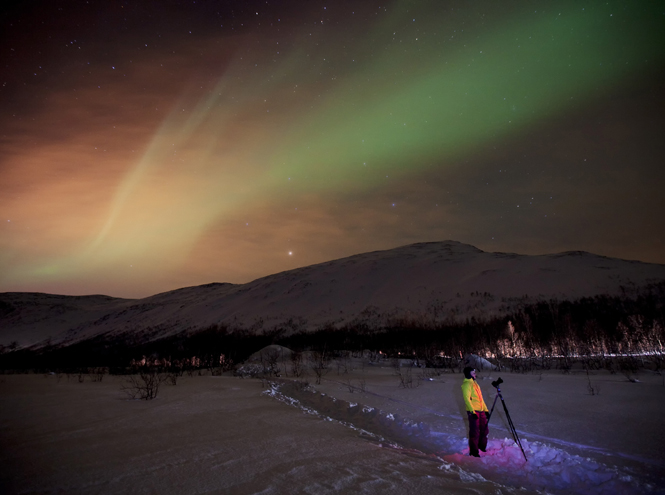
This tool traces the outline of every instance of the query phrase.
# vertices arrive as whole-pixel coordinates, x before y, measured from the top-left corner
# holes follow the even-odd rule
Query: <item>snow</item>
[[[195,328],[203,328],[218,324],[257,329],[283,328],[297,330],[311,330],[329,325],[338,326],[362,321],[365,325],[381,325],[393,317],[433,319],[479,317],[507,310],[518,304],[539,299],[572,299],[600,294],[619,295],[622,290],[665,280],[665,265],[615,259],[579,252],[532,256],[513,254],[484,252],[472,246],[452,241],[415,244],[394,249],[361,254],[268,276],[245,284],[210,284],[179,289],[138,300],[119,299],[102,296],[79,297],[24,293],[0,293],[0,309],[13,306],[18,310],[0,315],[0,345],[7,345],[16,340],[20,346],[49,343],[74,342],[101,334],[117,335],[151,330],[161,337]]]
[[[659,377],[650,376],[650,389],[631,390],[627,397],[615,402],[615,417],[622,416],[620,422],[605,426],[614,431],[623,430],[622,445],[603,435],[603,431],[592,422],[584,425],[575,424],[575,414],[585,417],[595,412],[591,404],[575,403],[583,393],[585,375],[565,376],[558,373],[550,373],[545,384],[540,376],[541,393],[528,396],[534,401],[515,400],[516,412],[531,416],[534,409],[541,409],[543,404],[567,391],[570,397],[565,404],[569,417],[557,416],[558,427],[544,429],[535,422],[528,422],[528,431],[517,428],[528,462],[502,423],[495,424],[504,411],[496,412],[491,427],[492,434],[486,451],[480,459],[470,458],[461,413],[447,415],[445,407],[438,411],[423,404],[432,401],[424,392],[429,385],[425,382],[416,390],[394,389],[395,383],[382,389],[381,380],[373,382],[372,389],[382,392],[361,394],[366,400],[394,410],[396,404],[414,420],[377,408],[365,406],[358,410],[355,401],[346,403],[338,396],[349,396],[348,385],[330,380],[321,385],[328,392],[338,386],[334,405],[325,401],[325,395],[312,394],[287,384],[277,385],[269,393],[277,398],[288,396],[290,403],[310,413],[337,420],[347,426],[369,432],[396,448],[416,449],[462,469],[469,476],[464,479],[484,479],[505,485],[555,493],[627,494],[638,493],[665,493],[659,486],[665,478],[665,457],[662,449],[663,429],[656,425],[651,431],[634,418],[630,403],[634,398],[656,416],[662,408],[663,385]],[[605,377],[609,396],[616,398],[626,378]],[[509,375],[510,384],[524,389],[529,381],[534,381],[534,375]],[[455,427],[432,418],[432,413],[439,417],[455,419]],[[553,408],[549,417],[561,414],[560,408]],[[542,434],[552,432],[563,438],[549,437]],[[594,404],[602,409],[609,401]],[[460,383],[461,375],[446,375],[451,378],[455,376]],[[575,385],[576,393],[571,394],[571,385]],[[649,396],[656,391],[656,402]],[[389,376],[395,380],[388,371],[383,378]],[[611,451],[616,445],[621,450]],[[566,441],[571,437],[578,442]],[[409,395],[411,400],[401,400]]]
[[[0,493],[327,493],[518,493],[665,494],[665,430],[660,419],[665,401],[665,382],[660,375],[641,373],[639,380],[597,371],[589,376],[552,372],[518,375],[504,373],[502,391],[529,461],[513,441],[501,409],[491,417],[489,450],[479,459],[468,456],[460,374],[426,374],[414,367],[415,388],[402,388],[389,362],[369,362],[365,358],[353,360],[349,374],[331,370],[319,385],[296,385],[288,373],[289,359],[279,361],[282,377],[269,381],[235,377],[185,376],[174,386],[163,385],[155,401],[128,401],[121,389],[123,377],[107,377],[101,382],[70,380],[59,375],[0,375]],[[356,256],[273,275],[243,285],[215,284],[181,289],[139,300],[12,293],[0,294],[0,344],[38,345],[73,342],[104,333],[116,336],[153,329],[157,337],[219,323],[258,329],[283,324],[299,330],[358,322],[377,325],[394,316],[448,316],[451,309],[464,316],[488,314],[502,306],[540,298],[568,298],[620,293],[621,288],[665,280],[665,266],[605,258],[580,252],[535,256],[483,252],[465,244],[445,242],[420,244]],[[490,383],[501,375],[478,365],[478,379],[488,404],[494,399]],[[256,374],[262,373],[264,366],[255,362],[245,365]],[[602,393],[588,395],[589,382]]]
[[[387,361],[373,365],[357,358],[348,374],[331,372],[316,386],[285,376],[269,380],[245,379],[229,376],[183,376],[176,386],[163,385],[154,401],[127,400],[120,388],[123,377],[105,377],[102,382],[83,382],[56,375],[0,375],[0,493],[176,493],[180,494],[209,493],[438,493],[665,494],[665,432],[659,421],[665,389],[661,376],[641,373],[639,383],[631,383],[621,376],[598,373],[594,379],[603,381],[602,394],[593,397],[586,394],[586,375],[564,374],[553,371],[538,375],[504,374],[502,391],[527,457],[527,462],[506,428],[503,411],[495,412],[490,423],[490,442],[479,460],[468,455],[459,373],[442,374],[411,389],[400,388],[395,371]],[[495,372],[481,372],[479,383],[486,399],[492,400],[491,380],[498,378]],[[364,390],[347,386],[364,379]]]

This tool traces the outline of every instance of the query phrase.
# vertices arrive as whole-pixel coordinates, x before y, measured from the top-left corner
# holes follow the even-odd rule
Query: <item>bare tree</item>
[[[302,355],[302,353],[298,351],[293,351],[291,354],[291,371],[294,377],[299,377],[303,374],[304,370]]]
[[[163,382],[164,381],[168,384],[175,386],[177,383],[178,378],[182,376],[177,373],[178,372],[170,371],[165,374],[164,378]]]
[[[89,368],[88,373],[91,378],[92,382],[100,382],[102,381],[105,374],[108,373],[108,368],[102,367],[97,367],[95,368]]]
[[[340,351],[335,359],[337,370],[337,375],[344,374],[348,374],[349,370],[350,362],[349,351]]]
[[[393,366],[395,373],[398,378],[399,382],[399,386],[403,388],[417,388],[420,384],[420,380],[416,379],[414,384],[413,371],[413,365],[402,367],[399,359],[393,359]]]
[[[326,354],[324,349],[324,351],[316,351],[311,355],[310,360],[310,367],[315,374],[316,378],[316,385],[320,384],[323,376],[327,374],[330,370],[329,362],[330,360]]]
[[[600,393],[600,385],[596,383],[592,383],[590,378],[590,374],[588,369],[586,369],[586,373],[588,382],[587,384],[587,388],[589,395],[599,395]]]
[[[279,368],[278,363],[280,359],[281,355],[280,351],[276,349],[269,349],[269,350],[261,354],[261,362],[264,368],[270,375],[279,376]]]
[[[122,386],[121,389],[132,399],[137,399],[152,400],[157,396],[160,384],[165,378],[163,375],[154,370],[145,370],[147,371],[142,371],[137,375],[130,375]]]
[[[353,384],[351,379],[347,379],[345,383],[350,393],[354,393],[357,390],[364,392],[366,391],[366,382],[363,378],[358,380],[358,385]]]

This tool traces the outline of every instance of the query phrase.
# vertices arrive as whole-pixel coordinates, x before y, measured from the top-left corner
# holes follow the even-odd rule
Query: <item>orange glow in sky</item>
[[[450,239],[472,244],[484,250],[536,254],[578,249],[615,257],[665,264],[663,143],[664,99],[663,16],[644,4],[615,1],[582,9],[577,2],[539,3],[525,12],[520,2],[492,3],[402,2],[354,3],[286,2],[281,6],[248,2],[178,6],[58,6],[46,1],[8,10],[2,19],[4,36],[0,161],[0,290],[142,297],[176,288],[213,282],[246,282],[265,275],[362,252],[419,242]]]

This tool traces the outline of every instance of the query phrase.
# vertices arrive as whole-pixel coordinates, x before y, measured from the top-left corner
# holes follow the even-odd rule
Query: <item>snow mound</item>
[[[265,363],[290,361],[291,357],[292,351],[285,347],[273,344],[265,347],[251,355],[246,361],[248,363]]]
[[[499,368],[491,363],[486,359],[474,354],[470,354],[465,356],[463,363],[465,367],[468,366],[475,368],[477,370],[491,370],[495,371]]]

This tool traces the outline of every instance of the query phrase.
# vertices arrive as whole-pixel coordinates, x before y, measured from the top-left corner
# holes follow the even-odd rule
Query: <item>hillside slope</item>
[[[234,327],[261,329],[284,327],[296,330],[312,330],[327,325],[339,326],[362,320],[371,325],[382,325],[390,318],[401,317],[433,319],[482,317],[506,312],[520,302],[547,299],[571,300],[601,294],[618,295],[622,292],[665,280],[665,266],[610,258],[579,251],[537,256],[484,252],[472,246],[452,241],[413,244],[389,250],[367,253],[275,274],[244,284],[210,284],[180,289],[137,300],[112,298],[107,296],[68,296],[28,293],[0,293],[0,345],[6,346],[13,342],[21,346],[70,343],[102,334],[148,332],[158,337],[221,323]]]

